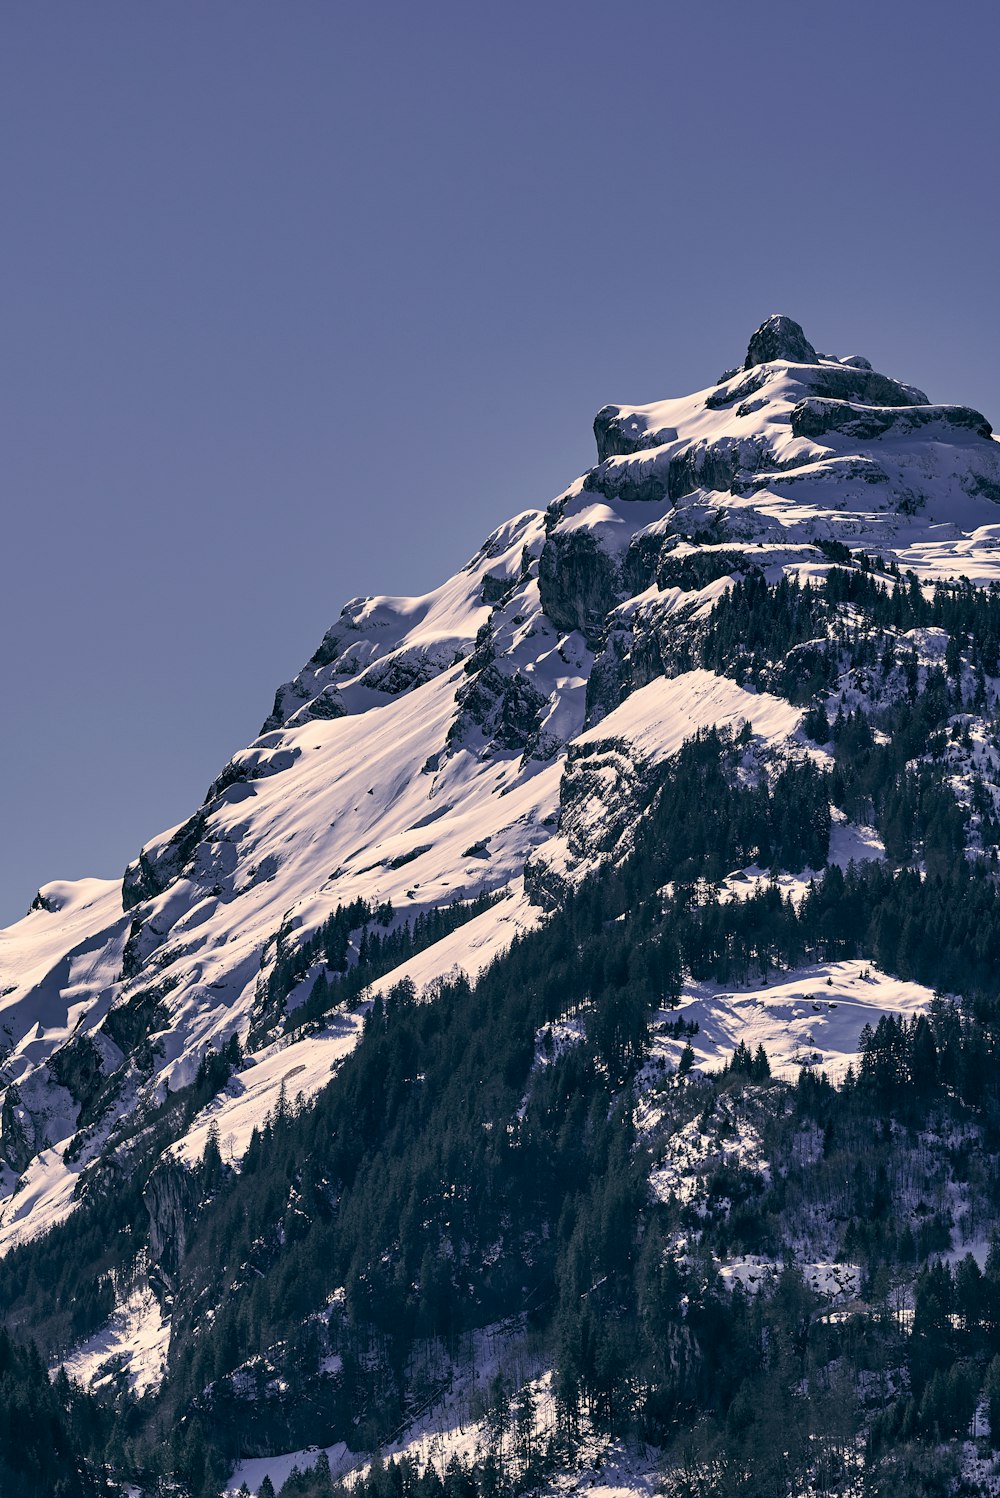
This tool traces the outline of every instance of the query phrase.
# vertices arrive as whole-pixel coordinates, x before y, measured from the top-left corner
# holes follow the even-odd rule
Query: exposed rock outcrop
[[[902,436],[928,425],[936,424],[968,431],[987,439],[992,436],[992,428],[983,415],[972,408],[958,405],[915,405],[882,407],[843,400],[811,397],[801,402],[794,408],[791,418],[792,431],[796,435],[815,439],[831,433],[838,433],[863,441],[872,440],[890,432]]]
[[[7,1088],[0,1111],[0,1157],[16,1172],[23,1171],[34,1156],[39,1146],[32,1116],[22,1104],[19,1088],[13,1084]]]
[[[749,370],[757,365],[780,360],[805,364],[817,364],[819,356],[799,324],[787,316],[775,314],[768,318],[751,337],[743,369]]]
[[[538,737],[541,714],[548,701],[522,672],[505,670],[495,662],[490,662],[461,689],[456,698],[461,710],[452,727],[449,740],[452,745],[462,742],[473,748],[482,739],[483,746],[503,751],[525,752],[531,749]]]
[[[143,1195],[149,1221],[150,1281],[160,1300],[168,1299],[175,1291],[178,1272],[186,1255],[189,1227],[197,1208],[198,1188],[195,1176],[181,1164],[169,1158],[163,1158],[149,1177]]]
[[[592,646],[599,640],[608,613],[619,597],[615,564],[590,531],[580,529],[567,532],[556,530],[547,540],[539,562],[539,590],[544,611],[557,627],[565,631],[578,630]]]
[[[597,414],[593,423],[599,463],[610,457],[630,455],[643,450],[663,445],[678,438],[674,427],[663,427],[650,431],[637,421],[634,415],[615,405],[605,405]]]
[[[204,835],[207,816],[205,809],[201,808],[164,841],[149,845],[141,851],[136,860],[127,867],[123,878],[122,891],[123,907],[127,912],[143,901],[161,893],[182,874],[190,862]]]

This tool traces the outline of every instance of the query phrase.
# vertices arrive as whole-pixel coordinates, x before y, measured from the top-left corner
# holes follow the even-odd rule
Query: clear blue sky
[[[422,590],[456,569],[501,518],[547,500],[592,460],[591,417],[606,400],[655,400],[708,383],[742,354],[751,329],[775,309],[797,317],[820,349],[859,353],[941,398],[971,401],[1000,423],[997,297],[1000,18],[990,3],[627,3],[279,3],[275,0],[171,0],[171,4],[23,0],[0,14],[0,474],[2,478],[0,919],[16,918],[46,879],[118,872],[148,836],[189,814],[228,755],[254,735],[278,682],[295,672],[350,595]]]

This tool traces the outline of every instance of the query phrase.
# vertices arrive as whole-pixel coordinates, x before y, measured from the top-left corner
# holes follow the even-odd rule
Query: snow
[[[469,1464],[484,1457],[488,1443],[483,1420],[476,1415],[496,1373],[502,1370],[508,1386],[530,1390],[534,1403],[532,1439],[543,1444],[556,1430],[551,1371],[535,1365],[518,1330],[489,1327],[474,1334],[472,1357],[452,1366],[447,1389],[380,1451],[385,1461],[406,1456],[422,1471],[432,1465],[442,1476],[453,1456]],[[631,1451],[622,1444],[594,1434],[583,1416],[575,1472],[554,1473],[544,1491],[568,1495],[580,1492],[600,1498],[651,1498],[658,1483],[654,1451]],[[296,1466],[302,1472],[314,1467],[322,1448],[309,1447],[272,1456],[245,1460],[235,1467],[224,1493],[230,1498],[244,1482],[255,1497],[265,1476],[269,1476],[277,1492]],[[348,1488],[371,1468],[371,1454],[353,1452],[341,1442],[325,1448],[334,1480],[343,1481]]]
[[[91,1008],[91,994],[115,977],[128,924],[122,913],[120,884],[114,881],[87,879],[74,882],[59,882],[43,886],[38,896],[52,908],[38,907],[0,934],[0,1041],[7,1054],[4,1060],[4,1076],[15,1081],[72,1035]]]
[[[743,688],[731,680],[699,668],[673,678],[659,678],[633,692],[620,706],[574,741],[574,748],[601,744],[618,739],[626,741],[634,755],[650,763],[662,762],[673,754],[699,730],[713,726],[737,729],[750,722],[756,735],[770,742],[782,741],[794,733],[802,717],[802,710],[772,695]]]
[[[562,1018],[544,1026],[536,1033],[534,1051],[533,1069],[543,1069],[554,1064],[565,1052],[582,1043],[586,1036],[585,1018],[578,1016]]]
[[[138,1285],[115,1311],[104,1328],[59,1361],[73,1381],[96,1391],[114,1384],[123,1373],[133,1393],[138,1396],[157,1389],[165,1373],[169,1338],[169,1326],[151,1289],[144,1281]]]
[[[530,1387],[535,1398],[535,1436],[547,1435],[554,1427],[554,1404],[551,1391],[551,1375],[531,1353],[522,1327],[518,1321],[486,1327],[471,1333],[471,1346],[453,1362],[445,1360],[427,1373],[440,1392],[431,1396],[424,1407],[413,1414],[404,1427],[388,1436],[379,1450],[384,1460],[407,1456],[422,1469],[431,1463],[442,1474],[453,1455],[470,1463],[485,1453],[486,1437],[480,1410],[496,1375],[502,1371],[508,1386]],[[269,1475],[276,1491],[297,1464],[301,1471],[315,1465],[320,1448],[310,1447],[274,1456],[247,1460],[237,1465],[229,1480],[227,1494],[235,1493],[243,1481],[255,1495],[265,1475]],[[334,1478],[350,1482],[369,1471],[373,1453],[352,1452],[341,1442],[325,1448]]]
[[[612,556],[621,554],[630,543],[635,533],[637,517],[634,502],[618,499],[592,501],[589,495],[581,494],[577,502],[568,508],[560,530],[567,534],[576,531],[587,531],[595,537],[603,550]],[[643,529],[662,520],[673,508],[668,501],[643,504],[641,518]]]
[[[754,1051],[763,1044],[774,1075],[793,1082],[804,1065],[826,1072],[832,1080],[841,1081],[850,1065],[857,1066],[860,1034],[867,1023],[874,1029],[882,1015],[911,1016],[930,1008],[934,992],[922,985],[889,977],[869,962],[854,960],[819,964],[776,977],[770,984],[740,988],[688,981],[677,1009],[662,1014],[654,1025],[652,1063],[675,1069],[688,1039],[695,1055],[695,1065],[702,1070],[717,1070],[731,1059],[734,1049],[742,1040]],[[700,1026],[695,1036],[674,1038],[663,1027],[680,1019]]]
[[[810,882],[815,876],[815,871],[808,870],[796,875],[784,873],[775,874],[756,865],[751,865],[731,873],[714,889],[721,903],[731,900],[749,900],[768,887],[776,886],[783,898],[788,897],[797,907],[808,891]],[[704,884],[700,887],[707,895],[712,889],[712,885]]]
[[[667,1203],[672,1197],[685,1204],[693,1202],[703,1190],[703,1178],[725,1163],[768,1179],[769,1168],[756,1127],[731,1101],[725,1100],[719,1104],[710,1133],[704,1131],[700,1117],[694,1117],[667,1139],[664,1159],[650,1171],[650,1187],[656,1199]],[[659,1120],[655,1110],[640,1109],[637,1122],[644,1133],[652,1132]],[[726,1125],[724,1137],[720,1137],[722,1122]]]
[[[432,1465],[442,1476],[453,1456],[469,1464],[484,1457],[489,1443],[481,1410],[498,1373],[512,1392],[530,1390],[534,1404],[533,1441],[544,1442],[556,1429],[551,1370],[540,1365],[519,1322],[489,1326],[473,1333],[471,1347],[453,1362],[446,1361],[435,1370],[440,1391],[379,1449],[383,1459],[409,1457],[421,1471]],[[607,1476],[617,1475],[627,1487],[609,1487],[607,1491],[652,1492],[645,1478],[649,1463],[629,1457],[620,1447],[588,1432],[584,1420],[579,1465],[594,1477],[604,1467]],[[237,1465],[224,1492],[233,1496],[244,1481],[254,1495],[267,1474],[277,1491],[296,1465],[302,1471],[314,1466],[321,1448],[310,1447],[273,1456],[246,1460]],[[355,1453],[339,1442],[325,1448],[333,1476],[350,1487],[357,1478],[370,1472],[372,1453]]]
[[[855,1300],[860,1294],[862,1271],[860,1266],[846,1263],[821,1261],[813,1263],[797,1262],[796,1267],[801,1273],[806,1284],[827,1303],[834,1305]],[[719,1266],[720,1278],[728,1285],[738,1283],[751,1294],[775,1282],[784,1267],[780,1262],[757,1256],[739,1256],[728,1260]]]
[[[816,880],[822,877],[822,869],[806,869],[794,874],[770,871],[755,864],[730,873],[714,889],[721,902],[736,899],[750,899],[772,886],[798,906]],[[839,809],[834,807],[831,811],[831,828],[827,863],[845,870],[852,864],[882,861],[885,857],[884,844],[874,828],[851,823]]]
[[[925,578],[966,576],[982,584],[999,578],[997,503],[987,496],[1000,475],[996,443],[946,421],[947,408],[922,409],[936,419],[917,426],[908,415],[881,436],[866,439],[831,429],[816,441],[794,435],[791,413],[803,398],[813,397],[814,368],[777,361],[752,372],[759,387],[751,398],[714,405],[746,382],[742,372],[728,383],[676,399],[616,408],[623,428],[646,445],[634,455],[609,458],[594,471],[605,498],[658,477],[664,483],[672,462],[704,447],[721,445],[741,454],[749,477],[733,491],[696,490],[676,503],[675,528],[700,535],[721,520],[729,541],[812,544],[817,538],[834,539],[897,558]],[[577,526],[584,505],[596,505],[596,496],[575,484],[562,497],[566,525]],[[635,511],[654,510],[652,504],[632,501]],[[760,468],[762,451],[772,466]],[[820,360],[830,368],[838,361]]]
[[[82,1162],[72,1166],[63,1159],[64,1147],[56,1146],[42,1151],[35,1156],[25,1171],[8,1189],[11,1193],[0,1217],[0,1253],[37,1236],[65,1219],[73,1209],[75,1202],[74,1193]]]
[[[658,678],[631,693],[622,703],[572,742],[566,783],[573,788],[557,834],[534,855],[534,864],[556,881],[577,882],[611,852],[622,829],[634,813],[627,789],[651,768],[665,761],[700,730],[714,726],[736,730],[750,724],[754,749],[777,749],[798,754],[805,751],[795,738],[803,711],[774,696],[741,687],[731,680],[699,668],[671,678]]]
[[[884,844],[874,828],[850,823],[842,813],[834,807],[828,858],[829,863],[846,870],[850,863],[859,864],[884,860],[885,854]]]
[[[254,1127],[261,1129],[268,1115],[276,1115],[283,1089],[289,1108],[310,1099],[327,1084],[344,1059],[356,1045],[364,1020],[359,1012],[338,1013],[322,1033],[290,1044],[279,1042],[256,1054],[245,1068],[231,1076],[223,1091],[198,1113],[186,1133],[168,1152],[189,1165],[197,1163],[204,1155],[209,1130],[214,1123],[218,1128],[220,1149],[224,1162],[237,1163],[246,1152]]]
[[[469,921],[431,947],[404,962],[371,985],[371,994],[385,993],[403,979],[413,981],[419,995],[441,978],[460,971],[473,980],[495,957],[508,948],[517,936],[535,928],[541,919],[541,911],[532,904],[525,893],[523,877],[513,880],[499,903]]]
[[[280,773],[228,788],[209,822],[204,878],[221,881],[218,895],[183,878],[145,906],[149,926],[165,932],[140,981],[146,986],[164,976],[181,979],[164,1000],[170,1023],[158,1036],[160,1061],[146,1088],[150,1097],[191,1082],[206,1047],[220,1048],[234,1030],[246,1035],[264,946],[283,923],[308,934],[336,907],[354,899],[389,900],[405,915],[487,891],[516,888],[491,919],[479,918],[452,935],[436,957],[425,953],[405,971],[423,985],[456,964],[474,972],[535,919],[517,882],[528,851],[550,837],[558,804],[560,765],[520,764],[515,756],[484,760],[461,748],[433,774],[423,773],[431,744],[444,745],[462,675],[453,669],[419,688],[422,709],[415,713],[411,696],[392,699],[360,716],[321,721],[286,731],[282,742],[298,753]],[[36,910],[4,937],[2,976],[21,979],[0,1010],[15,1045],[4,1074],[24,1087],[33,1074],[50,1095],[43,1062],[75,1029],[92,1032],[128,988],[120,982],[122,952],[131,919],[121,913],[120,888],[107,884],[93,903],[59,914]],[[241,1152],[252,1128],[275,1103],[280,1069],[301,1066],[301,1091],[311,1096],[357,1037],[351,1026],[333,1035],[300,1043],[292,1062],[262,1056],[259,1079],[239,1078],[247,1094],[226,1099],[218,1117],[223,1140],[232,1134],[234,1154]],[[10,1199],[2,1218],[3,1242],[15,1241],[7,1229],[17,1223],[17,1236],[49,1226],[70,1210],[76,1174],[61,1158],[73,1130],[72,1107],[50,1142],[58,1147],[31,1168],[19,1195]],[[203,1148],[204,1119],[180,1151],[189,1160]],[[482,841],[489,857],[465,857],[466,850]],[[78,944],[64,957],[66,938]]]
[[[270,1035],[166,1151],[189,1167],[199,1160],[215,1125],[224,1159],[238,1167],[252,1135],[281,1104],[313,1099],[335,1076],[359,1038],[369,998],[405,978],[430,1002],[440,979],[460,970],[473,977],[544,914],[526,893],[525,869],[571,881],[625,846],[643,777],[701,729],[752,727],[746,766],[761,770],[789,757],[830,761],[801,735],[802,708],[700,669],[645,682],[653,657],[632,660],[641,685],[602,718],[604,694],[587,692],[595,662],[594,637],[558,628],[542,607],[538,560],[549,539],[588,538],[616,595],[602,665],[637,636],[697,629],[742,569],[820,579],[831,565],[816,543],[831,539],[913,569],[925,584],[963,576],[982,586],[1000,580],[999,449],[937,409],[864,440],[846,430],[798,437],[791,413],[814,394],[815,369],[778,360],[745,377],[677,399],[618,409],[622,426],[642,450],[607,460],[569,486],[546,511],[526,510],[498,528],[463,569],[424,596],[352,599],[300,674],[282,686],[268,730],[234,758],[203,811],[205,822],[191,866],[171,868],[173,828],[145,844],[147,862],[162,873],[163,891],[125,912],[120,881],[51,882],[26,917],[0,934],[0,1089],[35,1150],[24,1171],[0,1165],[0,1252],[44,1231],[73,1211],[81,1176],[106,1146],[115,1123],[192,1081],[207,1047],[248,1036],[259,987],[274,960],[279,929],[285,951],[307,940],[340,904],[392,900],[396,925],[429,909],[489,892],[497,903],[386,975],[308,1034]],[[723,1091],[708,1126],[695,1116],[665,1139],[669,1102],[704,1084],[675,1075],[687,1043],[697,1072],[720,1070],[740,1042],[766,1049],[774,1076],[791,1082],[805,1065],[839,1080],[857,1059],[861,1031],[885,1014],[910,1016],[930,1006],[932,992],[856,961],[818,964],[737,986],[687,982],[677,1008],[654,1016],[650,1054],[637,1082],[636,1126],[654,1153],[651,1190],[694,1202],[705,1172],[724,1160],[766,1177],[771,1167],[754,1103]],[[388,1451],[443,1468],[453,1453],[473,1460],[483,1447],[480,1391],[502,1365],[535,1391],[538,1433],[552,1422],[550,1374],[531,1360],[519,1327],[478,1332],[467,1368],[452,1367],[446,1391],[388,1440]],[[48,1064],[59,1049],[88,1036],[107,1074],[128,1062],[104,1030],[109,1013],[153,987],[163,996],[164,1024],[149,1039],[154,1062],[147,1075],[130,1072],[112,1113],[77,1137],[78,1104]],[[125,1380],[140,1395],[162,1380],[170,1330],[139,1266],[106,1326],[64,1359],[70,1376],[100,1389]],[[580,1471],[553,1479],[552,1493],[652,1494],[656,1470],[604,1443],[584,1444]],[[829,1246],[812,1245],[799,1267],[836,1316],[858,1295],[859,1268],[822,1258]],[[834,810],[828,860],[840,867],[886,857],[879,834]],[[256,1491],[267,1472],[276,1486],[317,1458],[315,1448],[244,1462],[231,1479]],[[534,738],[504,746],[501,692],[511,685],[540,706]],[[955,791],[965,795],[970,765],[997,757],[981,719],[973,721],[966,743],[947,746]],[[582,1039],[584,1018],[568,1013],[534,1038],[536,1068]],[[673,502],[663,498],[669,478],[713,447],[726,460],[699,471],[723,488],[694,487]],[[723,1279],[755,1292],[781,1269],[762,1257],[739,1257],[718,1265]],[[989,1249],[954,1188],[955,1256]],[[941,629],[910,632],[922,669],[943,662],[948,640]],[[749,896],[770,873],[753,867],[732,871],[719,890],[729,900]],[[327,1448],[334,1474],[352,1481],[371,1459],[340,1444]],[[800,900],[814,871],[778,874],[780,891]],[[314,965],[289,998],[290,1010],[305,1000],[320,968]],[[686,574],[687,561],[703,586],[659,585]],[[640,563],[662,546],[660,570]],[[143,970],[125,977],[137,949]]]
[[[246,1484],[253,1498],[257,1498],[259,1488],[265,1477],[270,1477],[275,1493],[279,1493],[282,1486],[296,1466],[301,1472],[314,1467],[322,1449],[327,1452],[334,1477],[339,1477],[349,1464],[353,1455],[344,1443],[340,1442],[325,1448],[309,1447],[270,1457],[247,1459],[237,1465],[225,1490],[226,1495],[235,1495],[242,1484]]]

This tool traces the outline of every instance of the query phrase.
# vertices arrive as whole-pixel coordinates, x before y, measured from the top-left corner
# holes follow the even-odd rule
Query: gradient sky
[[[304,0],[171,0],[170,4],[22,0],[0,13],[0,473],[2,477],[0,921],[20,916],[41,881],[120,871],[146,838],[191,813],[226,758],[256,734],[278,683],[294,673],[351,595],[424,590],[456,569],[500,519],[547,500],[593,460],[591,417],[605,401],[646,401],[704,386],[742,357],[750,332],[775,309],[798,318],[821,350],[866,353],[879,368],[1000,419],[998,355],[998,7],[984,3],[588,3],[308,3]]]

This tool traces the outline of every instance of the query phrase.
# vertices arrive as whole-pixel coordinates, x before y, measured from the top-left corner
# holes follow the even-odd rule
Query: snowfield
[[[100,1332],[80,1345],[59,1363],[73,1381],[96,1390],[113,1388],[119,1378],[124,1377],[132,1391],[139,1396],[158,1387],[165,1373],[170,1330],[169,1323],[149,1286],[141,1282],[128,1296]]]
[[[654,1041],[649,1065],[676,1068],[687,1040],[694,1051],[696,1067],[715,1071],[730,1060],[734,1049],[742,1040],[754,1051],[761,1043],[767,1052],[773,1074],[793,1082],[803,1066],[826,1072],[833,1081],[841,1081],[849,1066],[857,1062],[861,1032],[867,1023],[874,1031],[882,1015],[910,1016],[927,1009],[933,998],[932,991],[920,985],[890,978],[866,962],[846,961],[818,965],[776,977],[773,982],[742,990],[687,982],[677,1009],[661,1015],[654,1025]],[[691,1037],[672,1037],[662,1027],[677,1020],[699,1025],[698,1032]]]
[[[659,678],[633,692],[618,708],[574,741],[574,748],[599,745],[620,740],[625,742],[634,758],[653,764],[667,759],[700,730],[711,727],[738,729],[748,723],[756,736],[770,744],[781,743],[794,734],[802,718],[801,710],[774,696],[741,687],[729,679],[697,667],[676,678]]]

